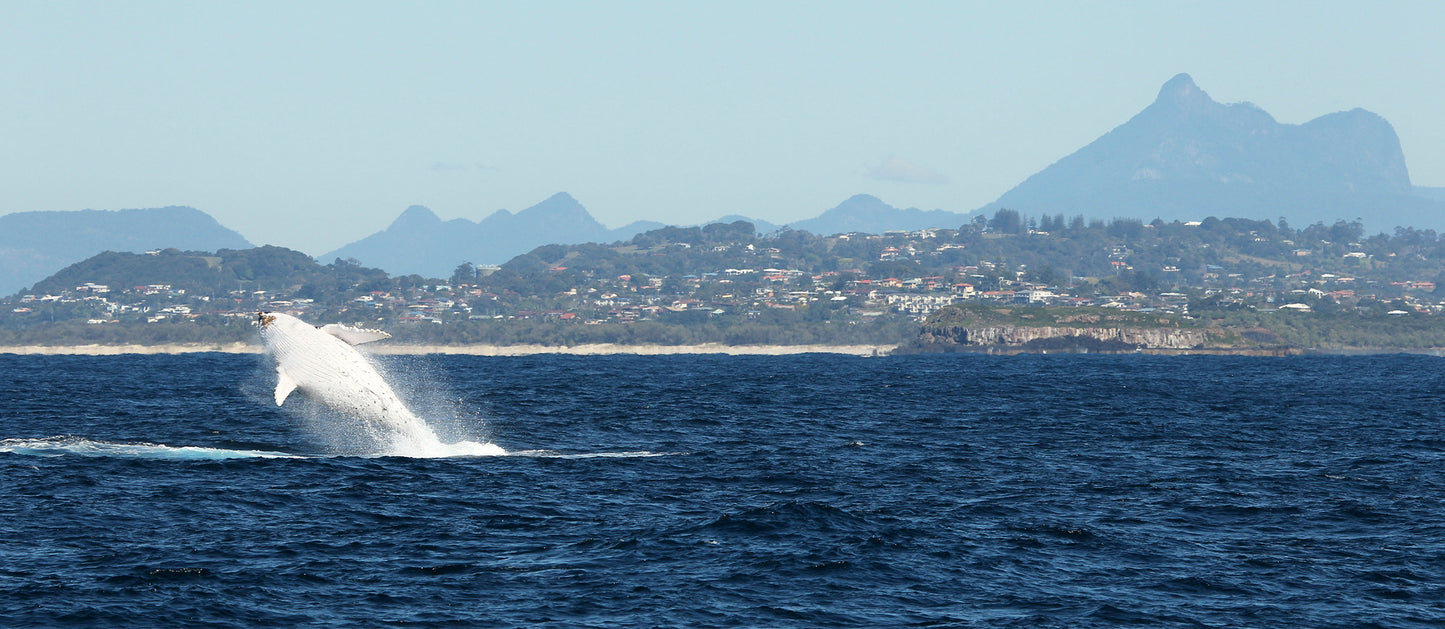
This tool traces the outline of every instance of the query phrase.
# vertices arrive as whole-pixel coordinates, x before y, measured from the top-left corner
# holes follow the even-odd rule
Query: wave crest
[[[279,452],[256,450],[243,450],[189,446],[174,446],[145,442],[133,443],[98,441],[69,436],[59,436],[37,439],[0,439],[0,452],[37,456],[57,456],[74,455],[78,456],[170,460],[220,460],[262,458],[306,458],[302,456]]]

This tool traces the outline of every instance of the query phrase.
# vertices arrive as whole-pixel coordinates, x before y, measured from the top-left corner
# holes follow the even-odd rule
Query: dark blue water
[[[327,432],[325,416],[274,408],[260,357],[204,354],[186,356],[0,357],[0,620],[4,626],[594,626],[1439,627],[1445,620],[1445,360],[1415,356],[1255,358],[1114,356],[726,357],[420,357],[392,359],[388,368],[451,438],[489,439],[520,455],[419,459],[356,456]]]

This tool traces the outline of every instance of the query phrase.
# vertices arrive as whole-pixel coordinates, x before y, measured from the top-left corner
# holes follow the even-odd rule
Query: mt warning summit
[[[1399,141],[1392,126],[1381,116],[1359,108],[1325,115],[1300,125],[1283,124],[1252,103],[1221,104],[1213,100],[1186,74],[1178,74],[1163,85],[1155,101],[1125,123],[1025,180],[982,210],[1007,208],[1030,214],[1084,215],[1093,218],[1128,217],[1171,220],[1198,220],[1211,215],[1273,220],[1283,216],[1297,223],[1352,221],[1364,217],[1369,229],[1386,229],[1399,225],[1445,229],[1445,206],[1412,186]]]

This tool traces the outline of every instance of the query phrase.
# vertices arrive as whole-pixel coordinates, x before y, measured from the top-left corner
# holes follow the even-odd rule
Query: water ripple
[[[409,373],[454,411],[450,442],[497,443],[507,456],[390,457],[336,450],[299,419],[268,404],[265,369],[251,356],[0,357],[0,496],[0,618],[16,626],[316,626],[357,625],[618,627],[641,626],[975,626],[980,627],[1437,626],[1445,608],[1445,413],[1437,402],[1445,381],[1439,358],[1405,356],[1267,358],[1108,356],[770,357],[403,357],[388,365],[388,373]]]

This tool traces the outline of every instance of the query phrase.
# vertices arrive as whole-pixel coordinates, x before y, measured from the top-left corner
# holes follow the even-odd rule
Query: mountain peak
[[[566,192],[559,192],[537,204],[517,213],[517,216],[532,219],[542,219],[547,216],[549,220],[571,220],[590,224],[595,223],[597,227],[602,228],[579,201]]]
[[[1162,85],[1156,100],[1122,125],[1025,180],[985,209],[1007,207],[1018,211],[1189,220],[1211,215],[1249,218],[1289,216],[1290,220],[1331,222],[1369,214],[1369,208],[1399,206],[1412,190],[1394,129],[1382,118],[1359,109],[1332,114],[1298,125],[1279,123],[1262,109],[1248,103],[1222,104],[1211,99],[1187,74],[1178,74]]]
[[[1169,104],[1182,107],[1188,107],[1197,106],[1213,102],[1207,94],[1195,84],[1190,75],[1186,73],[1181,73],[1174,76],[1162,86],[1156,98],[1155,104]]]
[[[870,194],[863,193],[853,195],[847,199],[839,206],[860,204],[883,205],[883,201],[877,197]]]
[[[855,194],[835,207],[814,218],[790,223],[788,227],[823,235],[852,232],[881,233],[893,230],[909,231],[930,228],[952,228],[964,222],[962,215],[941,210],[923,211],[913,207],[899,209],[870,194]]]
[[[367,265],[384,269],[394,275],[418,274],[428,277],[446,277],[463,261],[484,264],[502,264],[537,247],[552,244],[604,243],[627,240],[646,229],[663,226],[659,223],[638,222],[615,230],[609,230],[599,222],[570,194],[563,192],[552,195],[538,204],[516,212],[501,209],[476,222],[461,217],[442,222],[429,209],[419,206],[409,207],[387,230],[378,232],[324,255],[322,259],[355,258]]]
[[[425,206],[414,205],[407,208],[388,228],[389,230],[398,229],[413,229],[441,222],[435,213]]]

